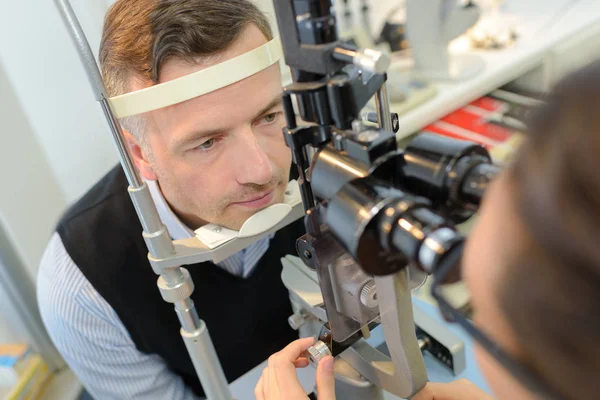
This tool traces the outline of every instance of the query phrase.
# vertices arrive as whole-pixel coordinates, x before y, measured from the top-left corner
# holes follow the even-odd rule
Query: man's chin
[[[284,198],[285,187],[281,188],[281,187],[276,188],[274,193],[272,201],[268,204],[262,207],[251,210],[235,210],[238,215],[229,218],[221,223],[215,223],[227,228],[234,230],[239,231],[245,222],[251,217],[255,214],[269,207],[274,204],[282,203]]]
[[[214,222],[216,224],[224,227],[230,229],[234,230],[239,231],[245,222],[251,217],[258,212],[270,206],[270,204],[260,209],[252,210],[245,211],[237,210],[236,215],[232,215],[227,218],[224,218]]]

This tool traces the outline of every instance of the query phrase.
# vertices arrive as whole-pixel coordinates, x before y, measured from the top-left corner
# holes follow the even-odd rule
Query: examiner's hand
[[[272,355],[268,360],[268,366],[264,369],[261,377],[254,391],[257,400],[306,400],[308,397],[299,382],[296,373],[296,368],[304,368],[309,364],[306,355],[306,350],[315,343],[313,338],[304,338],[293,342],[279,352]],[[318,400],[335,400],[333,365],[333,357],[326,357],[319,362],[316,376]]]
[[[438,383],[428,382],[425,388],[415,395],[411,400],[494,400],[491,396],[466,379],[462,379],[448,383]]]

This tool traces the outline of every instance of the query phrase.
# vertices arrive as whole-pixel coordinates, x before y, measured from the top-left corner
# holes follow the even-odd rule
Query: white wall
[[[0,343],[20,343],[19,337],[10,327],[10,321],[6,320],[5,316],[3,315],[7,315],[9,310],[4,310],[5,306],[2,304],[0,304]]]
[[[33,130],[0,62],[0,228],[5,227],[8,243],[3,243],[14,249],[23,263],[27,278],[34,280],[40,259],[54,225],[61,211],[66,205],[64,193],[60,188]],[[8,297],[8,293],[4,293],[4,286],[0,283],[0,343],[23,342],[26,338],[21,321]],[[4,267],[0,260],[0,269]],[[11,285],[15,282],[4,282]]]
[[[83,193],[116,162],[115,152],[99,108],[95,102],[73,45],[52,0],[30,0],[26,1],[3,1],[0,16],[0,60],[20,102],[34,134],[49,162],[49,166],[69,204]],[[71,0],[94,49],[98,47],[103,16],[108,5],[106,0]],[[7,139],[3,136],[2,143]]]
[[[31,276],[35,275],[40,258],[59,215],[66,205],[65,195],[62,190],[44,151],[38,140],[33,128],[4,70],[2,61],[0,61],[0,222],[8,232],[9,239],[27,268]]]
[[[59,217],[66,207],[83,193],[109,168],[116,163],[115,153],[98,106],[95,102],[76,53],[52,0],[31,0],[27,1],[2,1],[0,11],[0,223],[5,229],[10,243],[23,263],[27,274],[34,281],[40,259],[49,238]],[[103,16],[108,4],[107,0],[71,0],[94,49],[98,47]],[[19,325],[20,318],[5,297],[7,293],[0,293],[0,342],[16,342],[25,340],[23,327]]]

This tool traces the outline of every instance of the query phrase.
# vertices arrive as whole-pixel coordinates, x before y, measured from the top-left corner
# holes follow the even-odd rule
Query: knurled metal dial
[[[163,298],[166,302],[173,303],[183,300],[189,297],[193,293],[194,289],[194,285],[189,273],[185,268],[180,268],[184,279],[178,284],[174,286],[169,286],[162,276],[159,277],[157,285]]]
[[[360,296],[360,300],[363,305],[369,308],[374,308],[378,306],[377,293],[376,287],[374,281],[371,280],[365,284],[361,290]]]
[[[315,366],[317,366],[320,361],[327,356],[331,356],[332,354],[329,348],[325,343],[321,341],[317,341],[314,345],[308,348],[307,350],[309,357],[309,362]]]

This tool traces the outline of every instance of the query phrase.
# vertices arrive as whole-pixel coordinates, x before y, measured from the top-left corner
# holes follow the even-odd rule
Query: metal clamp
[[[177,284],[173,286],[169,285],[162,276],[159,276],[157,284],[160,290],[161,295],[166,302],[171,303],[175,303],[186,299],[190,297],[194,290],[194,285],[189,273],[189,271],[184,268],[181,268],[183,279]]]

